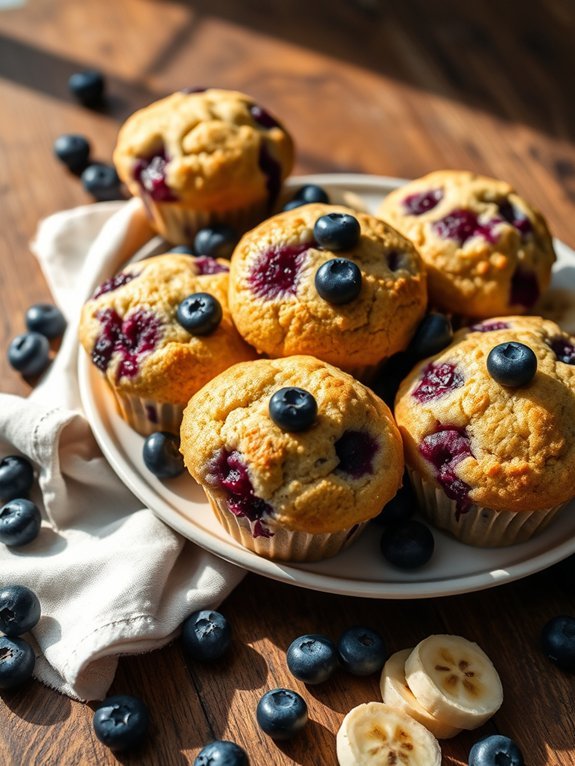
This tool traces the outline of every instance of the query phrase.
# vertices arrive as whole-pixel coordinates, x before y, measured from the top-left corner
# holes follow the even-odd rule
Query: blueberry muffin
[[[227,223],[242,232],[266,216],[279,193],[283,181],[290,172],[293,164],[293,145],[291,137],[272,115],[243,93],[216,89],[177,92],[134,113],[121,128],[114,153],[114,162],[120,177],[133,195],[142,198],[154,228],[171,243],[191,243],[197,229],[216,223]]]
[[[505,182],[463,171],[437,171],[414,181],[388,195],[381,204],[378,214],[410,239],[418,249],[428,269],[430,303],[447,312],[469,317],[480,318],[505,314],[521,314],[531,312],[540,295],[547,289],[555,256],[552,240],[545,219]]]
[[[307,355],[279,359],[265,359],[233,365],[193,396],[184,412],[181,430],[181,449],[187,469],[203,487],[218,520],[233,538],[256,553],[271,559],[309,561],[333,556],[357,536],[363,527],[394,496],[402,481],[403,453],[399,433],[387,405],[353,377],[328,364]]]
[[[575,341],[552,322],[538,317],[495,317],[458,332],[449,348],[417,365],[401,385],[394,412],[404,441],[406,460],[413,483],[429,519],[464,542],[481,546],[500,546],[526,540],[546,526],[560,508],[575,495],[572,478],[575,471]]]
[[[392,228],[373,216],[335,205],[309,204],[273,216],[243,236],[232,255],[230,286],[230,308],[237,327],[244,339],[259,351],[275,358],[298,354],[311,354],[359,377],[368,376],[381,361],[406,347],[425,311],[427,298],[425,273],[422,261],[412,244]]]
[[[178,433],[183,409],[190,397],[213,377],[234,363],[255,358],[255,351],[244,343],[233,325],[227,303],[228,261],[174,254],[165,254],[127,265],[123,271],[101,284],[82,310],[79,333],[81,343],[95,365],[102,372],[115,395],[121,415],[142,435],[161,430]]]

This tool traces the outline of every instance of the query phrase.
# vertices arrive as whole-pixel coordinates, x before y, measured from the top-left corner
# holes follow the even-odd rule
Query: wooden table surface
[[[556,236],[575,247],[575,10],[569,0],[515,0],[478,2],[407,0],[260,0],[160,1],[146,0],[25,0],[21,6],[0,12],[0,242],[1,348],[23,329],[23,312],[32,303],[51,298],[28,245],[40,217],[90,201],[76,178],[63,170],[52,155],[52,143],[60,133],[79,132],[91,138],[97,158],[110,160],[118,125],[135,109],[178,88],[200,84],[236,88],[249,93],[281,117],[298,143],[296,172],[361,172],[412,178],[441,167],[467,168],[506,179],[545,213]],[[506,700],[494,719],[481,729],[442,743],[445,764],[466,764],[470,745],[483,734],[499,731],[517,740],[530,766],[575,764],[575,681],[552,666],[537,647],[541,627],[555,614],[574,613],[575,582],[557,567],[518,582],[477,593],[428,600],[380,601],[320,594],[249,575],[221,607],[234,626],[234,647],[229,657],[213,666],[187,665],[178,643],[148,655],[122,659],[111,692],[137,694],[149,704],[153,726],[147,746],[118,760],[125,764],[192,764],[201,745],[214,738],[234,739],[248,751],[252,766],[335,766],[335,733],[345,713],[358,703],[378,698],[378,678],[358,679],[341,674],[322,686],[307,689],[288,674],[284,652],[293,638],[305,632],[326,632],[334,637],[351,624],[368,624],[381,631],[392,651],[409,646],[431,633],[452,632],[477,641],[492,658],[502,677]],[[0,762],[2,766],[112,764],[118,761],[92,734],[92,707],[70,700],[34,682],[21,690],[3,694],[0,703]],[[279,746],[259,732],[253,716],[258,699],[266,690],[283,684],[299,690],[308,702],[311,721],[304,734]],[[108,108],[94,113],[75,104],[66,89],[69,74],[90,67],[102,68],[109,80]],[[4,351],[0,356],[2,390],[26,395],[30,387],[7,365]]]

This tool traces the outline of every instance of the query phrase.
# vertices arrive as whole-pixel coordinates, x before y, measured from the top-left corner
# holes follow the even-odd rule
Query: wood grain
[[[575,57],[575,9],[568,0],[429,2],[424,0],[248,1],[120,0],[110,3],[39,0],[0,14],[0,99],[3,117],[0,132],[0,293],[2,300],[0,347],[22,329],[25,307],[50,295],[28,246],[40,218],[58,210],[89,202],[76,177],[66,173],[52,156],[52,141],[63,132],[81,132],[91,139],[96,157],[109,162],[119,124],[131,111],[177,88],[198,84],[237,88],[248,92],[283,118],[298,144],[297,172],[346,171],[413,177],[441,167],[467,168],[505,178],[545,213],[556,236],[575,246],[575,103],[572,92]],[[284,651],[300,633],[322,631],[335,638],[350,624],[369,624],[383,633],[390,651],[411,646],[430,633],[455,632],[479,642],[493,659],[502,676],[506,701],[496,717],[478,732],[463,734],[443,744],[445,765],[465,764],[470,746],[481,734],[499,731],[517,739],[530,766],[564,766],[575,763],[574,681],[547,662],[537,645],[541,627],[554,614],[575,612],[573,576],[556,569],[492,590],[444,599],[405,601],[354,599],[305,591],[249,575],[221,607],[234,626],[234,642],[229,657],[213,665],[187,664],[178,642],[146,656],[122,658],[111,692],[137,694],[148,703],[153,724],[148,743],[138,752],[117,759],[93,737],[91,723],[93,706],[74,702],[34,682],[0,699],[0,763],[7,766],[83,766],[192,764],[200,747],[213,737],[233,739],[247,748],[253,766],[335,766],[335,732],[349,707],[378,696],[378,678],[358,679],[340,673],[324,686],[305,688],[288,674]],[[258,731],[253,715],[261,693],[282,684],[299,690],[308,702],[311,722],[301,737],[279,747]],[[107,75],[110,95],[106,109],[95,112],[77,107],[67,92],[68,75],[87,67],[101,67]],[[26,394],[31,387],[10,369],[2,353],[0,367],[3,391]]]

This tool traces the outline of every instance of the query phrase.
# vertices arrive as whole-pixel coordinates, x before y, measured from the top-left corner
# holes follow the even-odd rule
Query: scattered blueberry
[[[349,303],[356,299],[360,295],[362,284],[362,276],[359,267],[349,259],[338,258],[331,259],[320,266],[315,275],[315,287],[321,298],[334,305],[341,305]]]
[[[487,358],[487,369],[492,378],[498,383],[505,386],[516,387],[528,384],[536,374],[537,366],[537,357],[530,347],[524,344],[512,341],[495,346],[490,352]]]
[[[228,651],[231,643],[231,626],[225,617],[219,612],[212,610],[201,610],[193,613],[182,623],[182,640],[184,649],[188,656],[195,660],[208,661],[219,659]]]
[[[317,413],[317,404],[315,398],[306,390],[296,387],[284,387],[275,392],[270,399],[269,406],[269,414],[272,421],[282,429],[289,432],[297,432],[305,430],[311,427],[315,421]]]
[[[422,566],[430,560],[434,550],[434,538],[430,529],[421,522],[412,520],[401,526],[391,526],[384,530],[381,540],[381,550],[385,559],[395,566],[402,569],[412,569]]]
[[[183,472],[184,468],[183,458],[179,450],[179,441],[177,437],[169,432],[158,431],[151,434],[145,439],[143,447],[143,459],[146,466],[151,472],[155,476],[160,479],[168,479],[177,476]]]
[[[356,676],[366,676],[380,671],[387,660],[388,654],[383,638],[376,631],[365,627],[355,626],[346,630],[339,639],[337,647],[340,659],[344,669]]]
[[[69,89],[73,96],[82,104],[87,107],[92,108],[100,106],[103,101],[105,89],[105,82],[103,74],[97,70],[87,70],[70,75],[68,83]]]
[[[143,701],[135,697],[127,695],[117,695],[108,698],[99,704],[95,711],[93,719],[93,727],[97,738],[105,745],[115,751],[123,751],[137,746],[143,740],[148,728],[149,717],[147,708]]]
[[[172,248],[168,251],[169,253],[180,254],[191,255],[195,255],[195,251],[191,247],[184,245],[179,245]]]
[[[17,336],[11,341],[8,351],[8,360],[11,366],[23,375],[28,376],[36,376],[45,370],[50,362],[49,353],[49,343],[47,338],[39,333],[35,332],[27,332]]]
[[[543,628],[541,634],[541,645],[544,652],[549,659],[562,670],[572,673],[575,672],[575,618],[564,615],[553,617]]]
[[[79,173],[83,171],[88,164],[91,148],[89,142],[84,136],[76,134],[66,134],[58,137],[53,144],[53,150],[56,157],[73,173]]]
[[[339,664],[338,655],[335,645],[328,637],[317,634],[308,634],[296,638],[289,646],[286,657],[289,670],[297,679],[311,685],[322,683],[332,676]]]
[[[9,689],[20,685],[26,681],[31,677],[35,663],[35,655],[30,645],[22,639],[0,636],[0,689]]]
[[[247,755],[243,749],[233,742],[220,740],[217,740],[205,746],[199,753],[194,762],[194,766],[249,766],[249,761]]]
[[[323,248],[335,251],[351,249],[356,246],[359,240],[361,231],[359,221],[353,216],[348,214],[335,212],[319,217],[314,226],[314,237],[317,243]]]
[[[293,690],[278,688],[265,693],[259,701],[256,712],[257,722],[261,729],[272,738],[278,740],[290,739],[306,725],[308,718],[307,706],[303,698]]]
[[[35,593],[24,585],[7,585],[0,590],[0,629],[7,637],[17,637],[30,630],[38,623],[41,615],[41,609],[39,601]]]
[[[28,544],[36,538],[40,530],[41,524],[41,515],[39,510],[33,502],[23,498],[17,498],[10,501],[0,509],[0,542],[8,546],[22,546]]]
[[[217,299],[208,293],[199,292],[188,296],[180,303],[177,309],[176,316],[178,323],[192,335],[201,336],[207,335],[211,333],[217,328],[221,321],[223,314],[221,305]]]
[[[34,480],[34,475],[32,466],[26,458],[15,455],[10,455],[0,459],[0,498],[5,501],[26,496],[31,488]]]
[[[123,199],[124,196],[122,190],[121,182],[115,168],[111,165],[100,163],[95,163],[90,165],[82,172],[81,177],[82,183],[86,192],[90,194],[96,201],[107,201]]]
[[[373,521],[382,526],[394,526],[401,525],[409,521],[418,508],[418,503],[417,498],[406,473],[403,479],[403,484],[394,497],[386,504],[381,512]]]
[[[26,312],[25,318],[27,329],[31,332],[36,332],[41,334],[51,340],[62,336],[66,328],[66,320],[63,314],[55,305],[45,303],[41,303],[30,306]]]
[[[503,735],[491,735],[475,743],[470,750],[468,758],[468,766],[524,766],[524,761],[520,750],[513,740]]]
[[[453,335],[453,331],[450,319],[445,315],[437,313],[429,313],[424,318],[419,325],[409,346],[409,353],[415,361],[420,360],[433,355],[445,348],[452,341]]]
[[[287,212],[287,211],[301,207],[309,203],[304,200],[300,199],[294,198],[285,203],[282,208],[282,212]]]
[[[309,203],[329,203],[330,201],[327,192],[320,186],[313,184],[307,184],[299,189],[294,196],[294,200],[299,200],[306,204]]]
[[[199,230],[194,239],[194,254],[200,256],[206,256],[214,258],[230,258],[233,251],[238,240],[238,235],[232,227],[222,224]]]

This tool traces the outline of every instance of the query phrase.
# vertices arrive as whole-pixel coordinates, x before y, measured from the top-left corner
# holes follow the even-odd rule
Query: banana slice
[[[420,705],[408,686],[405,677],[405,662],[412,650],[408,649],[394,653],[385,664],[380,679],[380,686],[383,702],[407,714],[423,725],[438,739],[445,739],[450,738],[460,733],[461,729],[452,725],[449,720],[437,718]]]
[[[386,764],[396,764],[403,766],[441,766],[441,750],[435,737],[422,725],[404,713],[379,702],[370,702],[353,708],[345,717],[337,734],[337,754],[339,766],[382,766]]]
[[[419,703],[432,715],[462,729],[474,729],[480,726],[498,710],[503,700],[503,691],[499,676],[489,658],[478,645],[459,636],[447,635],[431,635],[416,646],[406,660],[405,665],[406,682]]]

